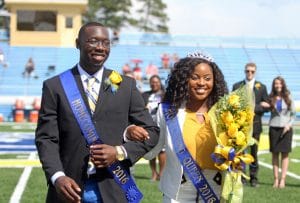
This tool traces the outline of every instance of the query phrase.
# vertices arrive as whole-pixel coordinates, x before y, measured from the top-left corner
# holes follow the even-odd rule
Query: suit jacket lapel
[[[259,92],[259,89],[256,87],[257,81],[254,81],[254,87],[253,87],[255,95],[257,96]]]
[[[237,85],[237,88],[235,89],[237,89],[246,84],[247,83],[243,80],[244,81],[240,81]]]
[[[98,99],[95,111],[94,115],[95,114],[97,115],[101,110],[104,105],[106,100],[107,100],[108,95],[111,94],[109,85],[106,84],[105,81],[109,76],[111,72],[110,70],[104,69],[102,78],[101,87],[100,87]]]

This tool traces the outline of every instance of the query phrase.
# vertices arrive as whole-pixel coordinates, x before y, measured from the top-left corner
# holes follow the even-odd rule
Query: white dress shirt
[[[92,85],[92,87],[95,91],[99,93],[99,92],[101,85],[103,73],[103,69],[105,68],[102,68],[94,74],[92,75],[88,74],[80,65],[80,64],[77,65],[78,69],[81,79],[81,80],[85,91],[87,87],[87,79],[91,78],[92,76],[96,78],[96,82]]]
[[[254,88],[255,78],[253,78],[253,79],[249,81],[246,79],[245,80],[246,85],[248,85],[248,87],[252,90]]]

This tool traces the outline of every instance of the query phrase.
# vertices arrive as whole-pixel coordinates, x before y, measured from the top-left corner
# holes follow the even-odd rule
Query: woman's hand
[[[282,132],[281,136],[282,136],[290,130],[291,128],[290,124],[289,124],[285,125],[285,126]]]
[[[141,142],[149,139],[150,137],[149,138],[149,133],[143,128],[139,126],[133,125],[127,128],[127,137],[129,140],[136,141],[141,141]]]
[[[271,107],[269,103],[262,101],[261,103],[260,101],[260,106],[262,106],[264,108],[270,108]]]

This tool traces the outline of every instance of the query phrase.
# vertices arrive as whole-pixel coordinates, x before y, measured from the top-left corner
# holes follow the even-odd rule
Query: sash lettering
[[[220,201],[207,181],[204,175],[202,174],[201,169],[194,160],[189,152],[186,147],[183,140],[177,117],[171,118],[167,115],[169,115],[168,111],[171,105],[162,102],[163,111],[167,126],[170,133],[174,149],[179,160],[185,172],[189,177],[195,187],[199,193],[204,202],[209,203],[219,203]]]

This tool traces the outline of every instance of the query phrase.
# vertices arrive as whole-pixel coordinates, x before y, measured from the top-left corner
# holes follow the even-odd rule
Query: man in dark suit
[[[252,136],[259,142],[260,135],[262,131],[262,121],[261,119],[263,115],[268,109],[269,108],[267,91],[266,86],[260,82],[255,80],[255,75],[257,68],[255,63],[247,63],[245,66],[245,80],[238,82],[233,85],[233,91],[237,89],[241,86],[246,85],[251,89],[254,91],[255,99],[255,109],[254,111],[255,115],[253,121],[253,134]],[[259,166],[258,165],[257,155],[258,147],[258,146],[259,145],[255,144],[250,147],[251,153],[255,160],[254,162],[250,164],[250,183],[252,187],[256,187],[258,182],[257,175]]]
[[[120,202],[127,202],[124,192],[109,173],[107,167],[118,160],[128,173],[130,167],[136,162],[157,143],[159,130],[145,107],[143,99],[137,88],[134,80],[128,77],[121,76],[121,82],[117,84],[117,88],[113,88],[111,84],[107,83],[107,79],[112,75],[112,70],[106,69],[103,65],[110,53],[109,31],[100,23],[91,22],[82,26],[76,40],[76,46],[80,53],[80,62],[71,69],[79,90],[95,128],[104,144],[94,144],[89,147],[69,104],[59,76],[46,80],[43,85],[42,101],[36,133],[36,144],[39,155],[48,184],[47,202],[85,202],[85,186],[91,181],[96,182],[97,191],[93,190],[96,194],[97,202],[111,203]],[[93,77],[95,81],[91,89],[97,94],[96,104],[93,108],[89,102],[86,80]],[[125,143],[123,139],[126,134],[140,136],[145,141],[141,142],[129,141]]]

